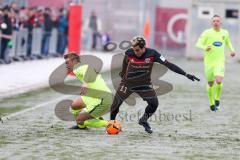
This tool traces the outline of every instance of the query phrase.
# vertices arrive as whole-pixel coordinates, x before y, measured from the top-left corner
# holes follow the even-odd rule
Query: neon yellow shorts
[[[205,75],[207,79],[207,81],[214,81],[216,76],[219,76],[224,77],[225,69],[225,65],[222,63],[218,64],[212,65],[205,65]]]
[[[113,101],[113,99],[111,95],[108,96],[101,99],[85,96],[82,96],[82,99],[86,107],[84,109],[85,112],[89,113],[92,117],[97,118],[105,114],[110,111],[110,108]]]

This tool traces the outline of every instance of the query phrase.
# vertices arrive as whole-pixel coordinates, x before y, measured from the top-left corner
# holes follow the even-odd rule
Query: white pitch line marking
[[[56,99],[46,102],[42,103],[33,107],[25,109],[15,113],[2,117],[0,117],[0,121],[2,121],[2,122],[6,120],[8,120],[13,117],[23,114],[27,112],[35,110],[41,107],[43,107],[49,104],[57,102],[63,99],[65,99],[70,97],[72,96],[63,96],[59,98],[56,98]]]

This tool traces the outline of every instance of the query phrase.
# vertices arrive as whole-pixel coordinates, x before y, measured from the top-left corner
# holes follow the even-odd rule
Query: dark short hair
[[[133,39],[131,41],[132,46],[134,47],[139,46],[140,48],[144,48],[146,46],[146,42],[144,38],[140,36],[137,36],[133,37]]]
[[[76,53],[78,52],[70,52],[64,55],[64,59],[70,58],[71,59],[76,59],[79,63],[80,61],[80,56]]]
[[[219,17],[217,18],[222,18],[220,16],[216,14],[217,15],[215,15],[211,18]]]

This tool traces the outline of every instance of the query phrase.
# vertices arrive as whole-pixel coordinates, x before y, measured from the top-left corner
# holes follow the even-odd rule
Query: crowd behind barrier
[[[8,64],[14,61],[19,61],[39,59],[62,56],[65,52],[67,48],[68,40],[68,10],[63,8],[58,9],[54,8],[42,7],[33,7],[29,8],[25,7],[19,7],[16,2],[12,2],[11,4],[6,6],[0,7],[0,64]],[[110,36],[108,32],[102,32],[101,20],[99,19],[94,11],[91,11],[90,17],[83,19],[82,28],[82,49],[89,50],[99,50],[108,51],[107,45],[111,40]]]
[[[53,57],[62,56],[66,50],[67,44],[68,18],[67,10],[63,9],[54,10],[50,8],[36,7],[29,8],[23,7],[20,8],[14,1],[11,5],[0,8],[0,49],[0,64],[8,64],[13,61],[17,61],[38,59],[42,59],[48,57]]]

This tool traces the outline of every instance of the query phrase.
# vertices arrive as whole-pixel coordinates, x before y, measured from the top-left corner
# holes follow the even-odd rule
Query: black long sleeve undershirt
[[[174,71],[174,72],[185,76],[186,74],[186,72],[182,69],[176,65],[170,62],[167,61],[163,64],[172,71]]]
[[[122,65],[122,69],[120,73],[119,74],[119,75],[122,79],[126,71],[127,67],[127,55],[125,55],[123,61]]]

